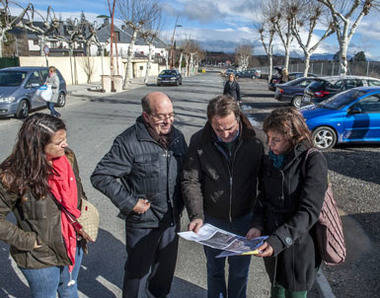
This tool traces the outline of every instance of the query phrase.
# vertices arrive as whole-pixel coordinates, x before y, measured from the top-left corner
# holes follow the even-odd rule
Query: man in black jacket
[[[190,220],[189,229],[197,233],[205,221],[220,228],[240,235],[245,236],[251,226],[252,220],[252,209],[256,197],[257,183],[257,177],[260,169],[263,152],[263,145],[255,136],[255,132],[247,119],[241,111],[237,103],[232,97],[223,95],[210,100],[207,110],[208,121],[205,127],[192,136],[182,175],[182,190]],[[215,258],[221,251],[204,246],[207,261],[208,298],[221,297],[241,298],[246,296],[247,283],[250,260],[250,256],[235,256],[229,258],[229,276],[228,287],[226,286],[224,269],[225,265],[225,258]]]
[[[136,119],[136,124],[126,130],[116,138],[110,150],[98,164],[91,177],[92,185],[106,195],[120,210],[119,216],[126,219],[126,238],[127,260],[125,267],[125,272],[123,290],[123,297],[139,297],[139,289],[147,289],[149,297],[164,297],[169,293],[176,263],[178,243],[179,217],[183,208],[183,204],[179,180],[179,174],[182,169],[183,158],[187,148],[183,134],[177,129],[173,127],[174,115],[172,103],[168,96],[160,92],[151,92],[142,99],[142,115]],[[147,276],[147,286],[142,284]]]

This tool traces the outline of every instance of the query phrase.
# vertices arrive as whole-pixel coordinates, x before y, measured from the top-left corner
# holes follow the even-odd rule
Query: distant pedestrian
[[[237,103],[231,96],[221,95],[211,100],[208,105],[207,110],[208,121],[203,128],[192,136],[184,167],[182,181],[182,189],[190,221],[188,229],[197,233],[204,223],[208,223],[225,230],[241,235],[245,237],[252,223],[252,208],[255,202],[257,185],[263,153],[263,144],[255,137],[255,132],[249,121],[241,111]],[[204,250],[207,261],[207,285],[209,298],[242,298],[246,296],[250,256],[234,256],[226,258],[215,258],[221,251],[204,245]],[[229,267],[228,286],[225,277],[225,264],[227,258]]]
[[[52,95],[51,99],[47,102],[47,106],[49,109],[51,113],[51,115],[60,118],[61,114],[55,110],[55,106],[58,101],[59,95],[59,91],[60,81],[58,76],[56,72],[56,68],[54,66],[50,66],[48,76],[45,82],[46,85],[50,85],[50,86],[52,90]]]
[[[240,87],[237,81],[236,82],[235,75],[232,73],[230,73],[228,79],[225,84],[223,94],[225,95],[229,95],[234,98],[234,99],[240,106],[241,98],[240,91]]]
[[[180,229],[180,215],[183,209],[183,203],[179,180],[179,175],[182,169],[183,159],[187,149],[183,134],[173,126],[174,118],[173,104],[168,96],[160,92],[152,92],[142,98],[142,115],[138,117],[135,124],[126,130],[116,138],[110,150],[101,160],[96,167],[91,177],[92,184],[109,198],[120,210],[119,217],[125,219],[127,260],[125,266],[123,297],[134,298],[147,295],[149,297],[165,297],[169,294],[177,260],[178,238],[177,233]]]
[[[56,297],[57,293],[59,297],[78,297],[77,279],[80,269],[83,254],[87,241],[92,241],[82,229],[78,231],[71,223],[58,205],[57,201],[77,218],[81,215],[80,208],[83,199],[86,199],[80,179],[78,166],[74,153],[67,147],[66,132],[65,124],[59,119],[48,114],[36,113],[25,120],[18,134],[18,138],[11,155],[0,164],[0,239],[11,246],[10,253],[28,282],[32,298]],[[15,215],[16,223],[6,220],[7,215],[11,212]]]
[[[304,172],[302,169],[308,149],[312,147],[311,134],[300,112],[293,108],[281,108],[273,111],[264,121],[263,128],[268,137],[269,155],[264,158],[261,178],[259,198],[254,209],[253,227],[248,234],[249,238],[265,235],[270,235],[267,240],[259,249],[259,256],[264,258],[267,271],[272,284],[271,297],[276,298],[286,297],[295,298],[306,298],[315,281],[317,272],[321,263],[321,256],[317,253],[316,243],[313,237],[313,226],[318,220],[327,187],[327,163],[322,153],[313,151],[308,158]]]

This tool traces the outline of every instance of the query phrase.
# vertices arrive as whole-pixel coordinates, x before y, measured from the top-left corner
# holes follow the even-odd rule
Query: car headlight
[[[0,103],[13,103],[11,102],[15,101],[15,97],[13,96],[9,96],[11,97],[0,97]]]
[[[170,79],[172,80],[176,80],[176,77],[171,77]]]

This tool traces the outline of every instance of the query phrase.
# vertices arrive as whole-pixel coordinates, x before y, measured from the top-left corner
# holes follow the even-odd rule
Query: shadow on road
[[[180,278],[176,277],[174,277],[174,278],[171,290],[169,297],[174,298],[180,297],[193,298],[200,298],[207,297],[207,290],[204,289],[194,284]]]

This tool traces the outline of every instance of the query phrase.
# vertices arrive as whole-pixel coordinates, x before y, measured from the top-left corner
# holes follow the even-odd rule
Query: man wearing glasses
[[[165,297],[169,294],[176,264],[178,243],[179,217],[183,209],[183,203],[179,180],[179,175],[182,169],[183,160],[187,147],[183,134],[173,126],[174,116],[172,101],[168,96],[160,92],[151,92],[142,99],[142,115],[137,118],[136,123],[116,138],[110,150],[101,160],[96,167],[91,177],[91,181],[94,187],[110,198],[120,211],[119,217],[124,218],[126,223],[126,240],[127,260],[125,266],[123,297],[139,297],[139,293],[146,290],[147,297]]]
[[[203,129],[194,134],[191,139],[187,156],[185,160],[182,178],[182,190],[190,221],[188,229],[197,233],[204,223],[209,223],[217,227],[245,237],[252,224],[252,209],[256,196],[258,179],[263,153],[263,145],[255,136],[255,132],[248,120],[241,111],[236,101],[230,95],[222,95],[210,100],[207,109],[207,122]],[[242,298],[246,297],[247,284],[250,261],[250,256],[233,256],[228,258],[229,267],[228,286],[225,280],[225,264],[226,258],[215,258],[222,251],[204,246],[207,263],[207,282],[209,298],[221,297]]]

